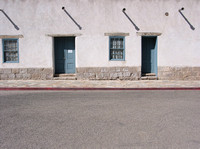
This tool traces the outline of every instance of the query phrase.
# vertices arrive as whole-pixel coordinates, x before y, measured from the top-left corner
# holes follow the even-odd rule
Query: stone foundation
[[[53,78],[53,69],[51,68],[0,68],[0,79],[3,80],[48,80]]]
[[[86,68],[77,68],[77,73],[76,75],[78,80],[140,80],[141,78],[141,67],[101,67],[97,68],[93,67]],[[158,67],[158,80],[200,80],[200,67]]]
[[[87,68],[85,67],[83,68],[77,68],[77,76],[76,74],[77,79],[82,80],[116,80],[138,80],[140,78],[141,74],[141,68],[139,67],[95,67],[91,67]]]
[[[140,80],[141,78],[141,67],[86,67],[82,68],[77,68],[76,71],[76,78],[79,80]],[[0,80],[50,80],[53,78],[53,74],[54,74],[53,68],[0,68]],[[200,80],[200,67],[158,67],[158,79],[161,80]]]
[[[158,79],[161,80],[200,80],[200,67],[158,67]]]

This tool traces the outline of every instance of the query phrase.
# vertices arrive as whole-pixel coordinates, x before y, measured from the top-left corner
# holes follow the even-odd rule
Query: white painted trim
[[[159,36],[163,33],[153,32],[137,32],[136,34],[139,36]]]
[[[81,36],[83,34],[77,33],[75,34],[46,34],[46,36],[53,37],[72,37]]]
[[[7,39],[12,38],[24,38],[24,36],[22,35],[0,35],[0,39],[2,39],[9,38]]]
[[[114,33],[116,32],[112,33],[104,33],[104,36],[129,36],[129,33],[118,32]]]

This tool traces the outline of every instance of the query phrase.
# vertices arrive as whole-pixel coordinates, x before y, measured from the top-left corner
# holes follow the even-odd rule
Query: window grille
[[[6,64],[7,61],[8,63],[11,62],[17,62],[19,61],[18,48],[18,39],[3,39],[3,60]]]
[[[124,60],[124,53],[125,49],[124,46],[125,48],[124,43],[124,37],[110,37],[110,60]]]

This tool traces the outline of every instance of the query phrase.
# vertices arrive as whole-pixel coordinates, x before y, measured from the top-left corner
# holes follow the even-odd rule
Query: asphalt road
[[[0,91],[0,149],[102,149],[162,149],[200,149],[200,91],[73,91],[61,92],[39,91]]]

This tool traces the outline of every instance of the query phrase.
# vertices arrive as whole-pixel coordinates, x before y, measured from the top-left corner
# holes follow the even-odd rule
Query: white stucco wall
[[[114,0],[0,0],[0,9],[3,9],[21,30],[17,31],[4,15],[0,11],[0,35],[18,35],[22,34],[25,37],[19,39],[19,63],[2,63],[2,52],[0,54],[0,68],[29,67],[53,67],[53,56],[53,41],[49,34],[82,34],[76,37],[76,67],[99,67],[122,66],[141,66],[141,37],[137,36],[135,28],[122,12],[122,8],[126,8],[126,12],[129,16],[140,29],[140,32],[158,32],[163,34],[158,37],[158,66],[200,66],[200,18],[199,20],[200,12],[200,0]],[[130,35],[125,37],[125,61],[109,61],[109,50],[108,46],[109,42],[109,37],[104,35],[104,33],[114,33],[117,32],[128,33]],[[184,14],[195,28],[195,31],[191,30],[189,26],[178,11],[182,7],[186,8],[183,12]],[[80,25],[82,29],[81,31],[64,12],[62,9],[63,6]],[[169,16],[165,16],[165,12],[169,12]],[[2,50],[2,42],[0,42],[0,49]]]

